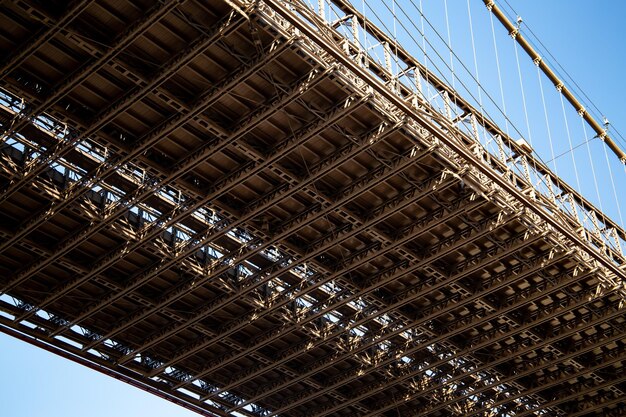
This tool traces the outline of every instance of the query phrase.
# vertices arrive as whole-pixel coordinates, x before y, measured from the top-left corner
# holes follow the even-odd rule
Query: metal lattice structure
[[[401,74],[377,62],[318,11],[298,2],[83,0],[73,2],[16,0],[1,3],[2,52],[0,180],[0,329],[211,416],[413,416],[623,415],[625,406],[624,232],[402,49],[389,49],[389,39],[343,0],[331,3],[346,25],[376,37],[386,56],[403,63]],[[426,84],[438,97],[424,98]]]

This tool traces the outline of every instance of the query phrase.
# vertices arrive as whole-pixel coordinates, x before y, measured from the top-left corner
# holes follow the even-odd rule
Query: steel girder
[[[288,304],[291,298],[298,296],[317,288],[348,273],[369,260],[359,257],[355,257],[355,262],[350,263],[342,262],[332,269],[336,270],[330,275],[325,276],[319,273],[321,280],[317,280],[313,275],[310,280],[311,284],[299,286],[298,291],[292,293],[281,301],[274,300],[271,306],[273,310],[281,305]],[[194,353],[214,343],[212,340],[208,340],[204,343],[193,343],[190,350],[184,347],[180,357],[172,359],[173,362],[181,360],[186,356]],[[319,310],[315,315],[297,323],[297,325],[292,324],[281,330],[272,332],[273,336],[277,336],[285,332],[301,327],[306,323],[314,320],[324,313]],[[223,326],[224,334],[227,335],[235,330],[236,326],[247,322],[248,315],[243,317],[237,318]],[[340,301],[338,305],[331,305],[326,308],[333,309],[349,302],[356,297],[361,296],[370,291],[364,291],[358,295],[351,295]],[[245,351],[238,354],[243,356],[253,350],[258,350],[262,345],[251,346]],[[403,241],[397,241],[393,245],[402,245]],[[160,367],[164,368],[172,363],[166,363]],[[377,254],[368,254],[368,256],[380,256]],[[253,313],[249,316],[258,316],[259,314]],[[155,373],[163,369],[155,369]],[[272,339],[262,341],[266,343]],[[347,236],[341,238],[344,239],[350,238]],[[392,248],[385,248],[386,251]],[[244,294],[238,294],[239,297]],[[211,372],[209,369],[205,372]],[[425,231],[422,228],[421,232]]]
[[[108,209],[112,212],[102,218],[99,223],[90,225],[90,229],[81,231],[81,233],[66,240],[60,244],[58,252],[52,257],[40,260],[33,265],[27,267],[16,276],[12,278],[13,282],[9,283],[7,287],[3,289],[3,293],[15,286],[20,284],[23,280],[31,276],[51,262],[71,249],[72,246],[87,238],[108,225],[109,222],[117,218],[131,205],[142,200],[151,194],[163,185],[179,176],[184,172],[185,164],[181,164],[181,169],[157,183],[140,186],[134,191],[117,202],[120,207],[116,210]],[[68,192],[67,194],[58,206],[53,206],[44,211],[43,215],[36,215],[30,220],[26,222],[29,227],[22,227],[22,230],[10,238],[0,246],[0,251],[4,250],[13,242],[27,234],[56,212],[58,212],[91,188],[89,186],[85,186],[74,193]],[[156,79],[162,80],[166,75],[170,75],[175,68],[175,65],[169,65],[165,71],[161,73]],[[170,62],[174,64],[180,61],[183,62],[192,58],[193,54],[183,54]],[[96,132],[103,124],[95,122],[87,131]],[[151,83],[147,86],[149,87],[137,92],[144,95],[157,85]],[[107,115],[114,115],[119,114],[115,109],[119,106],[113,106],[107,113]],[[97,119],[105,120],[105,123],[110,121],[112,117],[97,117]],[[129,104],[133,103],[128,99],[120,100]],[[94,176],[98,181],[102,181],[103,177]],[[47,166],[42,163],[42,170]],[[129,94],[134,97],[138,94]],[[124,105],[118,107],[124,109]],[[106,162],[101,166],[107,166]],[[79,185],[74,185],[74,187],[79,187]],[[6,194],[11,194],[8,190]],[[237,82],[236,79],[231,81]],[[218,28],[215,32],[219,32]]]
[[[439,315],[439,310],[434,309],[423,309],[423,315],[406,318],[407,325],[401,326],[394,326],[385,329],[382,335],[371,337],[364,346],[353,346],[348,353],[354,355],[354,348],[358,352],[366,349],[372,345],[401,334],[409,329],[418,328],[426,334],[430,333],[433,340],[413,346],[402,346],[401,352],[407,356],[415,353],[433,344],[437,343],[437,339],[446,340],[442,337],[436,338],[434,331],[424,326]],[[477,270],[493,261],[483,254],[479,254],[483,261],[478,264],[468,264],[468,269],[441,281],[436,281],[429,286],[421,283],[414,289],[408,290],[404,297],[399,297],[392,305],[400,306],[413,299],[418,299],[436,288],[442,287],[448,282],[454,282],[461,276],[471,273],[471,270]],[[511,240],[507,246],[502,248],[498,255],[503,256],[507,253],[512,253],[530,244],[519,235],[517,239]],[[346,378],[334,382],[333,386],[339,386],[346,383]],[[398,360],[395,355],[390,354],[387,362],[392,363]],[[360,376],[362,370],[356,370],[347,378]],[[310,412],[328,413],[334,410],[324,409]],[[446,241],[437,246],[447,249]],[[449,299],[453,308],[457,299]],[[308,402],[319,393],[314,392],[312,398],[305,398]],[[502,275],[503,278],[510,276],[510,271]],[[339,404],[335,407],[343,408],[344,404]],[[448,306],[444,304],[438,306],[439,308]],[[345,406],[350,405],[350,401],[345,403]],[[362,394],[363,399],[369,395]],[[282,407],[278,412],[285,411]],[[305,399],[297,399],[303,402]],[[429,265],[428,262],[422,265]]]
[[[40,332],[30,330],[30,332],[23,328],[18,329],[8,326],[4,317],[0,317],[0,332],[16,338],[23,341],[72,361],[141,389],[152,394],[195,412],[201,415],[211,417],[219,416],[222,417],[228,417],[224,410],[224,405],[218,404],[202,404],[197,401],[193,401],[186,397],[174,392],[168,392],[168,388],[163,383],[147,380],[138,380],[137,375],[129,370],[121,368],[113,369],[100,357],[90,361],[79,357],[71,345],[63,346],[63,349],[57,345],[46,343],[45,336]],[[252,417],[259,417],[256,411],[253,413],[246,411],[242,414]]]
[[[430,370],[436,371],[439,365],[448,362],[452,359],[462,357],[468,351],[476,352],[499,342],[503,342],[517,334],[522,334],[528,330],[546,323],[554,319],[555,308],[564,308],[571,309],[584,307],[594,303],[589,299],[593,294],[593,289],[588,289],[575,297],[568,298],[557,306],[552,305],[540,311],[542,316],[534,317],[532,321],[524,322],[522,326],[507,328],[498,326],[480,337],[487,340],[474,344],[470,341],[465,350],[457,353],[452,357],[447,357],[436,363],[431,364],[426,368],[422,368],[423,372]],[[509,376],[504,369],[500,371],[501,375],[491,383],[480,387],[473,386],[471,391],[456,397],[449,395],[446,401],[442,401],[429,408],[423,409],[415,415],[427,415],[464,399],[501,386],[513,383],[526,376],[531,376],[542,369],[532,362],[527,362],[522,369],[512,368]],[[459,369],[451,373],[450,377],[446,380],[446,384],[453,384],[457,381],[461,382],[465,378],[473,374],[477,374],[489,368],[483,365],[469,370]],[[516,351],[510,348],[511,353],[505,357],[503,363],[516,355],[522,355],[548,345],[547,343],[529,344],[516,342],[511,345],[527,348]],[[521,391],[514,394],[507,393],[506,399],[501,403],[497,402],[493,404],[494,407],[512,401],[516,398],[532,395],[534,391],[527,387],[523,392]],[[420,386],[420,393],[416,393],[417,396],[437,391],[441,389],[436,380],[429,386]],[[558,361],[568,361],[573,357],[581,355],[593,349],[570,353]],[[386,407],[392,408],[403,404],[391,402]],[[575,330],[566,336],[577,333],[585,328]],[[552,366],[555,362],[549,362],[545,367]],[[468,415],[473,415],[472,410],[467,410]],[[492,353],[493,359],[497,355]],[[539,293],[540,298],[545,296]]]
[[[332,357],[333,361],[353,357],[358,357],[357,354],[364,352],[384,341],[406,332],[420,324],[415,323],[408,327],[395,327],[387,328],[377,334],[368,335],[366,343],[358,345],[352,344],[349,349],[342,345],[341,339],[337,347],[338,353]],[[311,392],[312,397],[298,397],[298,403],[304,403],[322,394],[347,383],[370,372],[380,372],[380,368],[387,363],[392,364],[398,360],[390,354],[388,361],[377,362],[375,367],[370,368],[366,367],[352,370],[342,378],[337,377],[324,386],[323,390]],[[397,300],[380,311],[374,311],[375,316],[369,316],[370,312],[360,312],[352,317],[348,317],[343,320],[350,327],[356,327],[373,320],[394,308],[399,307],[423,296],[426,291],[417,292],[409,289],[411,296]],[[303,376],[316,374],[332,365],[332,361],[326,359],[303,370]],[[323,342],[328,344],[331,339],[345,336],[345,329],[338,329],[334,332],[328,329]],[[268,391],[276,390],[294,381],[285,381],[277,386],[270,386]],[[440,340],[444,340],[446,335],[429,340],[429,344],[435,344]],[[401,354],[407,346],[397,347],[397,354]],[[266,394],[265,390],[253,398],[261,397]],[[384,281],[392,280],[395,275],[392,275]],[[243,372],[244,376],[249,378],[249,372]],[[298,404],[290,403],[288,407],[293,407]],[[367,286],[363,291],[368,291],[371,287]],[[303,324],[309,319],[298,321]],[[437,317],[436,313],[432,318]]]
[[[138,87],[120,98],[103,112],[97,115],[85,129],[66,142],[61,142],[56,146],[46,151],[44,155],[32,161],[32,166],[28,166],[17,176],[16,180],[11,181],[9,187],[5,188],[0,196],[0,204],[7,199],[23,186],[31,181],[48,167],[52,161],[62,158],[65,154],[74,149],[77,143],[95,134],[104,126],[135,103],[140,101],[169,78],[173,74],[194,59],[197,55],[210,47],[223,37],[238,29],[245,21],[241,16],[233,12],[213,27],[210,33],[202,36],[167,62],[155,75]]]
[[[489,407],[498,407],[515,401],[522,397],[529,396],[551,388],[564,383],[570,380],[589,374],[595,373],[614,364],[618,364],[624,360],[623,347],[614,351],[602,353],[598,359],[594,359],[590,366],[579,368],[570,366],[565,366],[554,373],[549,375],[550,377],[533,387],[529,387],[528,390],[522,393],[502,393],[493,397],[495,401]],[[614,336],[600,339],[598,342],[580,349],[569,352],[567,356],[560,360],[560,363],[565,363],[571,358],[579,357],[591,353],[595,350],[604,346],[609,343],[621,340],[616,334]],[[537,363],[532,363],[520,370],[515,369],[517,373],[514,378],[532,377],[536,373],[546,368],[555,366],[554,362],[546,363],[538,359]],[[479,388],[478,392],[493,389],[502,384],[507,384],[511,377],[495,382]],[[429,409],[421,411],[418,415],[427,415],[430,413],[435,412],[443,405],[438,405]],[[469,391],[460,398],[452,398],[445,403],[453,403],[475,394]],[[476,411],[468,411],[468,415],[476,415]]]
[[[48,208],[25,221],[18,229],[14,236],[0,245],[0,253],[21,238],[41,225],[53,215],[69,205],[83,194],[102,181],[123,165],[131,161],[166,136],[183,125],[192,117],[203,111],[216,101],[225,90],[233,87],[244,79],[253,75],[261,66],[265,65],[267,60],[277,56],[292,45],[292,40],[283,43],[279,42],[269,48],[268,54],[262,56],[232,75],[229,79],[201,94],[191,110],[187,112],[182,112],[166,120],[146,135],[138,140],[130,153],[103,164],[73,184],[64,194],[61,200],[54,203]]]
[[[611,310],[598,317],[590,324],[579,327],[575,327],[564,333],[542,341],[535,345],[531,345],[515,352],[515,354],[520,355],[532,351],[555,341],[577,333],[591,327],[595,324],[618,317],[623,314],[618,309]],[[465,376],[477,373],[492,368],[500,363],[504,363],[510,360],[510,355],[499,359],[492,364],[490,363],[479,368],[475,368],[464,372]],[[404,373],[391,381],[394,384],[404,380],[408,380],[423,374],[425,370],[420,367],[415,370]],[[367,390],[367,389],[350,400],[355,401],[358,399],[367,397],[373,391],[382,389],[385,385],[378,384]],[[448,363],[452,357],[446,357],[433,364],[429,364],[428,369],[432,369]],[[380,413],[387,409],[392,409],[398,406],[398,403],[394,402],[387,404],[373,412]],[[312,412],[311,415],[321,415],[330,411],[327,409],[319,413]],[[415,392],[411,397],[416,396],[422,396],[421,389]],[[451,383],[460,377],[456,377],[446,381],[446,383]],[[336,407],[344,408],[344,404],[338,404]],[[613,308],[617,307],[618,303],[614,303]],[[441,389],[437,386],[432,389]],[[473,351],[474,347],[467,351]],[[404,397],[402,401],[407,401]],[[622,337],[621,333],[618,337]]]
[[[279,187],[276,191],[266,194],[263,198],[248,206],[246,210],[242,215],[242,218],[253,218],[259,214],[261,210],[278,201],[277,197],[284,199],[297,191],[297,188],[285,189],[285,187]],[[340,163],[348,157],[344,155],[340,159],[341,153],[333,154],[323,160],[321,165],[326,169],[312,169],[309,171],[311,175],[298,184],[303,186],[314,181],[334,166],[325,164],[334,161],[335,163]],[[120,326],[103,336],[103,339],[109,338],[140,321],[142,317],[152,314],[157,310],[151,309],[121,320]],[[227,271],[228,269],[213,272],[213,275],[219,275]],[[204,274],[208,273],[213,269],[199,268]],[[370,138],[371,134],[366,134],[364,138]],[[154,307],[158,309],[162,307]],[[173,298],[168,301],[171,302]],[[273,241],[268,244],[272,244]]]
[[[356,300],[362,295],[366,295],[405,274],[403,271],[396,274],[390,273],[395,270],[399,270],[406,265],[406,260],[401,262],[366,280],[363,285],[358,286],[358,291],[348,295],[334,297],[329,301],[316,306],[310,311],[314,313],[306,316],[302,313],[297,315],[292,323],[286,325],[286,329],[282,329],[278,332],[272,332],[276,336],[314,321],[340,307]],[[319,367],[305,370],[299,374],[297,378],[284,380],[278,384],[273,384],[246,402],[253,402],[271,393],[279,390],[293,383],[297,379],[308,375],[312,375],[332,365],[331,361],[324,361]],[[355,327],[375,319],[391,308],[387,307],[381,311],[376,311],[374,316],[368,316],[368,321],[360,317],[363,313],[358,312],[352,316],[346,317],[340,321],[347,326],[343,331],[336,329],[340,332],[333,337],[339,337],[351,327]],[[228,390],[233,388],[247,379],[268,371],[270,367],[264,366],[260,368],[256,367],[240,372],[241,376],[228,384],[224,389]],[[441,218],[436,216],[428,215],[426,219],[419,219],[419,233],[424,233],[429,228],[446,221],[445,217]],[[272,307],[274,310],[279,303],[286,304],[295,296],[309,289],[301,287],[297,292],[292,293],[288,290],[281,298],[272,300]],[[350,275],[352,270],[365,262],[361,259],[357,264],[353,264],[342,270],[341,273]],[[445,208],[449,216],[454,216],[466,208],[452,207]],[[325,341],[329,341],[333,336],[327,333]],[[328,277],[320,282],[323,284],[329,282]],[[261,346],[257,345],[251,349],[257,349]],[[408,228],[418,230],[417,226]],[[418,237],[417,232],[413,237]],[[230,328],[227,324],[224,328]],[[343,358],[337,355],[337,359]],[[351,354],[357,353],[353,351]]]
[[[230,228],[208,227],[207,230],[199,231],[185,243],[176,249],[176,256],[170,259],[162,261],[158,261],[154,264],[135,274],[127,280],[127,284],[123,291],[115,294],[111,294],[100,301],[96,305],[91,307],[72,320],[73,325],[92,315],[104,306],[125,295],[147,282],[160,272],[168,268],[173,265],[178,261],[190,255],[200,248],[214,239],[227,233]],[[353,100],[350,98],[345,102],[350,105],[346,107],[343,103],[335,109],[334,117],[339,118],[343,117],[348,111],[352,110],[351,105],[355,106],[363,102],[358,100]],[[230,176],[226,182],[227,186],[234,186],[242,174],[239,169],[234,175]],[[278,158],[291,148],[297,146],[298,142],[294,142],[288,147],[277,150],[273,158]],[[241,221],[229,224],[230,227],[235,227],[244,222]],[[307,131],[300,140],[305,140],[310,137]],[[255,170],[260,170],[260,167],[256,167]],[[270,159],[265,162],[269,163]],[[219,194],[215,192],[211,194]]]
[[[304,342],[300,344],[298,345],[303,347],[310,346],[310,343],[312,342]],[[281,360],[285,361],[289,359],[290,355],[289,357],[285,357],[281,359]],[[341,332],[337,334],[339,334],[342,332],[340,331]],[[241,354],[245,354],[245,351],[244,353]],[[294,352],[297,353],[297,351]]]
[[[201,162],[209,153],[216,152],[234,142],[242,133],[252,128],[270,114],[276,111],[276,107],[271,105],[262,108],[246,123],[227,138],[208,145],[176,164],[165,178],[157,182],[138,187],[135,191],[106,207],[102,216],[98,222],[93,222],[78,235],[64,241],[52,257],[49,257],[22,271],[14,278],[16,286],[20,284],[20,279],[24,280],[69,251],[72,247],[97,233],[112,222],[124,215],[130,207],[142,201],[152,195],[155,191],[180,177]],[[121,248],[103,256],[101,261],[97,263],[89,274],[76,278],[73,282],[65,284],[62,292],[58,294],[53,294],[42,304],[42,308],[46,305],[105,269],[125,254],[131,252],[146,242],[155,238],[168,228],[194,213],[196,209],[203,207],[240,180],[241,174],[251,170],[250,164],[245,164],[237,172],[228,176],[216,184],[223,184],[223,186],[197,200],[191,200],[182,205],[175,206],[168,212],[162,214],[159,219],[138,232],[139,238],[132,244]],[[301,91],[303,86],[313,86],[323,78],[328,72],[312,77],[308,77],[303,81],[296,83],[296,87],[277,101],[287,104]]]
[[[140,35],[175,8],[184,0],[176,0],[165,4],[158,3],[133,24],[127,28],[125,32],[118,36],[115,42],[102,57],[92,62],[87,63],[80,69],[56,85],[51,93],[46,97],[42,103],[28,112],[28,114],[8,129],[4,129],[3,137],[7,137],[25,125],[31,116],[41,114],[91,75],[100,69],[129,45]]]
[[[19,66],[30,56],[62,30],[68,25],[89,6],[94,3],[94,0],[76,0],[70,4],[64,15],[57,21],[52,24],[41,29],[36,35],[31,38],[23,45],[15,49],[13,53],[4,63],[0,69],[0,80],[4,79],[10,72]]]
[[[260,271],[255,275],[264,277],[259,280],[255,280],[254,277],[250,277],[251,284],[246,286],[245,282],[241,284],[243,292],[230,294],[223,300],[215,300],[215,302],[211,302],[201,312],[197,312],[196,316],[193,320],[198,321],[221,308],[230,302],[253,290],[258,288],[263,284],[280,275],[288,272],[296,265],[291,263],[283,264],[280,260],[265,270]],[[337,244],[360,232],[367,226],[360,229],[356,228],[347,234],[338,233],[331,236],[335,238],[328,241],[317,242],[316,246],[310,248],[303,257],[298,259],[298,264],[310,261],[324,252],[331,245]],[[165,329],[139,348],[142,350],[150,347],[179,330],[177,327],[176,329]],[[286,228],[281,227],[277,227],[277,235],[281,238],[290,234],[307,223],[303,221],[296,223],[289,221]],[[217,275],[225,272],[232,267],[229,264],[223,265],[219,263],[220,268],[212,272],[210,276]],[[268,241],[250,250],[254,253],[263,248],[272,245],[274,241]],[[249,256],[249,253],[243,253],[232,261],[236,264],[240,262]],[[433,182],[439,179],[438,175],[430,180]],[[416,159],[408,159],[409,163],[414,163]],[[342,272],[336,272],[334,276],[339,276]],[[317,216],[321,217],[322,213],[316,213]],[[376,217],[369,222],[375,222]],[[278,240],[275,235],[274,240]],[[327,278],[327,280],[332,280],[332,278]],[[317,284],[318,287],[323,284]]]
[[[486,390],[499,388],[503,384],[510,384],[520,378],[527,376],[531,377],[537,372],[545,368],[554,366],[555,362],[534,364],[531,360],[520,371],[516,368],[510,370],[511,375],[500,378],[478,389],[478,393]],[[493,407],[506,404],[519,398],[531,396],[536,392],[543,390],[544,388],[539,389],[532,385],[525,388],[524,392],[511,393],[503,391],[501,395],[496,395],[495,398],[502,397],[503,400],[494,402]],[[591,351],[595,348],[599,347],[611,342],[621,340],[621,336],[613,336],[603,340],[599,343],[594,345],[588,349],[582,349],[578,351],[574,351],[558,360],[566,362],[571,359]],[[474,395],[468,392],[457,398],[451,397],[447,398],[444,404],[448,405],[462,399]],[[548,343],[543,343],[537,346],[531,345],[518,353],[523,354],[531,351],[536,348],[540,348]],[[574,334],[578,331],[582,331],[590,327],[588,326],[583,328],[575,329],[568,334],[560,335],[566,337]],[[442,407],[438,404],[423,412],[428,413],[434,412]],[[463,376],[461,375],[454,375],[451,381],[460,380]],[[474,410],[466,410],[467,415],[473,415],[478,412]],[[592,326],[600,322],[604,318],[600,317],[601,318],[590,325]],[[436,390],[436,387],[431,387],[431,390]],[[511,354],[518,354],[514,350]],[[593,372],[592,368],[587,372]],[[481,372],[480,368],[475,371]],[[538,368],[535,366],[542,365]],[[515,373],[519,371],[519,375]],[[421,413],[416,415],[422,415]]]
[[[157,128],[157,133],[152,133],[130,154],[125,156],[119,160],[109,163],[104,163],[97,169],[95,173],[84,178],[79,182],[73,184],[72,189],[66,191],[63,199],[41,213],[26,221],[24,225],[19,227],[17,233],[0,246],[1,251],[36,228],[55,213],[66,207],[83,194],[88,191],[125,162],[131,160],[141,153],[149,146],[162,138],[166,133],[159,135],[161,131],[166,130],[171,132],[176,126],[185,122],[180,115],[175,123],[169,120],[164,123],[164,127]],[[266,56],[258,58],[254,64],[242,69],[221,83],[220,87],[231,88],[253,74],[257,66],[264,63],[269,59],[277,57],[280,52],[290,44],[286,43],[273,50]],[[171,177],[179,177],[186,169],[199,161],[201,156],[207,154],[211,149],[204,149],[192,158],[189,164],[181,163]],[[225,91],[220,88],[211,88],[204,99],[200,99],[196,108],[207,106]],[[145,191],[140,187],[135,193],[146,197],[156,186],[151,185],[143,186],[151,191]],[[133,194],[129,200],[133,202],[140,199]],[[104,228],[107,219],[103,220],[99,226]],[[227,142],[223,141],[220,146],[225,146]],[[16,284],[10,283],[9,288]],[[109,216],[110,220],[116,216]]]

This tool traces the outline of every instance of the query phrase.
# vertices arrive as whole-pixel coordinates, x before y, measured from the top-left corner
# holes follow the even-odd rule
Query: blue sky
[[[170,402],[145,392],[132,386],[6,335],[0,333],[0,417],[108,417],[113,416],[136,417],[181,417],[198,415]]]
[[[71,417],[88,415],[93,417],[118,415],[139,417],[178,416],[196,415],[173,404],[118,381],[4,335],[0,333],[0,416],[14,417],[55,416]],[[618,130],[626,133],[626,111],[624,101],[626,94],[626,79],[623,68],[626,51],[624,20],[626,13],[626,2],[602,0],[508,0],[530,27]],[[481,0],[471,0],[473,20],[479,55],[486,64],[479,68],[485,87],[496,99],[500,99],[493,65],[488,64],[492,59],[493,49],[489,16]],[[473,71],[473,63],[467,30],[467,0],[448,0],[450,29],[453,46]],[[514,92],[518,89],[516,67],[510,62],[502,62],[502,72],[508,73],[504,88],[511,91],[510,101],[506,105],[523,132],[525,128],[522,107]],[[542,132],[543,114],[540,107],[531,103],[536,94],[529,91],[527,99],[535,130],[533,134],[537,149],[542,148],[542,159],[549,160],[550,156],[545,147],[545,136]],[[432,11],[432,19],[442,34],[446,34],[442,0],[423,0],[425,8]],[[605,173],[598,172],[605,209],[615,217],[616,211]],[[594,190],[587,166],[580,166],[583,193],[594,201]],[[512,55],[512,47],[499,23],[495,21],[498,47]],[[584,131],[574,118],[570,126],[574,144],[580,143],[584,138]],[[561,173],[571,182],[575,180],[564,156],[558,160],[563,161]],[[565,136],[554,131],[553,138],[559,148],[568,149]],[[599,154],[602,149],[593,144],[593,159],[600,165],[605,157]],[[624,184],[626,174],[623,170],[615,175],[618,184]],[[560,122],[558,112],[553,111],[550,116],[554,123],[553,130]],[[529,67],[528,58],[520,51],[523,66]],[[551,89],[549,83],[544,79],[544,89]],[[586,147],[581,147],[576,152],[583,152]],[[584,159],[584,153],[576,158]]]

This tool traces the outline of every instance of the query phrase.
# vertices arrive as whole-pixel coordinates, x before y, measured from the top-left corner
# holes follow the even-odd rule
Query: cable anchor
[[[602,133],[596,136],[603,142],[605,142],[605,140],[608,135],[608,131],[610,123],[607,117],[605,116],[603,116],[603,124],[604,126],[603,133]]]

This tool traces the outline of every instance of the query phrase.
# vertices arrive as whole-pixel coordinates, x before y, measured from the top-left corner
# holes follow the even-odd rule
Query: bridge
[[[0,330],[208,416],[619,416],[626,412],[625,230],[536,156],[529,141],[514,137],[346,0],[311,3],[278,0],[148,1],[78,0],[71,2],[16,0],[1,3],[0,82]],[[531,56],[611,151],[621,156],[619,147],[538,56]],[[497,5],[485,2],[523,47],[525,40]],[[362,33],[374,40],[376,48],[365,48],[357,41]]]

